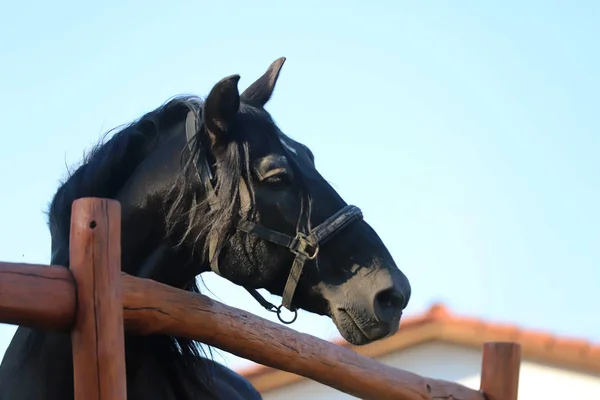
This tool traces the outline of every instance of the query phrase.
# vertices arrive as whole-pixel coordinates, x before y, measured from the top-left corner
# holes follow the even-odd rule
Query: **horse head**
[[[175,185],[176,200],[170,213],[179,243],[196,254],[191,273],[195,274],[210,269],[228,280],[246,288],[268,309],[279,310],[261,298],[255,289],[264,288],[273,294],[284,297],[282,305],[291,310],[302,309],[331,318],[344,338],[353,344],[364,344],[397,332],[401,315],[409,300],[411,292],[409,281],[398,268],[383,242],[362,216],[360,209],[347,204],[317,170],[313,154],[308,147],[290,138],[281,131],[265,108],[273,92],[285,59],[275,61],[261,77],[240,94],[238,90],[239,75],[229,76],[216,83],[200,109],[188,112],[185,128],[187,149],[191,157],[186,182]],[[184,212],[189,218],[181,218]]]
[[[279,312],[283,306],[291,310],[302,309],[331,318],[344,338],[353,344],[365,344],[392,334],[398,330],[402,312],[409,300],[411,292],[409,281],[398,268],[383,242],[363,217],[359,208],[347,204],[318,171],[312,151],[280,130],[265,107],[272,95],[285,58],[274,61],[264,74],[240,94],[238,90],[239,75],[229,76],[216,83],[204,101],[194,97],[176,98],[117,133],[105,144],[97,148],[57,192],[50,209],[50,224],[53,242],[53,262],[68,266],[68,241],[70,206],[73,199],[86,196],[109,197],[119,200],[122,206],[123,269],[130,274],[154,279],[178,287],[190,287],[198,274],[211,270],[228,280],[245,288],[268,309]],[[284,298],[282,306],[274,307],[256,292],[260,287]]]

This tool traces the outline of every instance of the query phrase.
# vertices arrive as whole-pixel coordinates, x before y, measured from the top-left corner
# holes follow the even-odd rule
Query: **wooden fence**
[[[445,399],[466,400],[516,400],[521,354],[520,346],[515,343],[485,343],[483,353],[480,392],[454,383],[427,378],[385,365],[351,350],[271,322],[247,312],[217,302],[205,296],[176,289],[150,280],[137,278],[121,273],[120,204],[112,199],[84,198],[73,202],[70,247],[70,270],[60,266],[24,264],[0,262],[0,322],[46,329],[71,331],[74,368],[74,391],[76,400],[126,400],[124,347],[124,330],[141,335],[156,333],[187,337],[268,366],[300,375],[360,398],[379,400],[391,399],[400,400]]]

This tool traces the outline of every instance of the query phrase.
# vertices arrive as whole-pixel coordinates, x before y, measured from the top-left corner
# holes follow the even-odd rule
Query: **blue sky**
[[[278,56],[288,57],[269,109],[284,132],[312,147],[319,169],[347,201],[360,206],[412,283],[413,293],[408,313],[421,312],[433,302],[443,301],[456,312],[560,334],[600,340],[600,294],[600,124],[595,113],[600,107],[600,58],[598,50],[600,2],[517,2],[407,2],[305,1],[298,5],[283,2],[107,1],[92,4],[70,1],[10,3],[0,6],[0,117],[2,121],[0,222],[0,258],[6,261],[48,263],[51,242],[43,213],[67,168],[107,130],[134,119],[179,93],[207,94],[213,84],[228,74],[241,74],[240,88],[246,88]],[[204,281],[220,300],[271,319],[245,291],[209,274]],[[302,314],[294,328],[326,338],[337,336],[335,328],[326,318]],[[15,327],[0,325],[0,355],[7,346]],[[228,365],[239,365],[239,360],[227,358]]]

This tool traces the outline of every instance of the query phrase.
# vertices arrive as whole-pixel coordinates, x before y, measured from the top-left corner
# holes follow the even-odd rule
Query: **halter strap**
[[[255,223],[244,218],[240,219],[237,225],[237,230],[287,248],[295,255],[282,295],[282,303],[279,307],[267,301],[256,289],[244,287],[266,310],[276,313],[280,321],[287,324],[294,322],[297,317],[297,309],[292,307],[293,297],[307,261],[317,260],[320,246],[353,222],[363,218],[362,212],[357,206],[347,205],[315,227],[309,234],[297,230],[295,237],[271,229]],[[210,206],[216,208],[218,204],[212,183],[213,177],[205,156],[203,164],[199,165],[197,157],[194,159],[197,174],[205,189],[205,193],[209,200]],[[198,130],[196,114],[191,110],[186,117],[186,135],[188,148],[193,158],[196,152],[192,145],[197,134]],[[209,243],[209,262],[211,270],[221,276],[218,261],[219,255],[216,248],[217,237],[211,236],[207,239]],[[282,320],[281,313],[282,306],[295,313],[291,321]]]
[[[302,274],[305,263],[309,260],[315,260],[318,256],[320,245],[324,244],[327,240],[354,221],[362,218],[362,212],[358,207],[351,205],[347,205],[321,223],[308,235],[298,231],[295,237],[273,230],[244,219],[238,223],[237,229],[248,234],[252,234],[268,241],[288,248],[295,256],[284,290],[282,296],[283,298],[282,305],[292,311],[291,303],[299,280]]]

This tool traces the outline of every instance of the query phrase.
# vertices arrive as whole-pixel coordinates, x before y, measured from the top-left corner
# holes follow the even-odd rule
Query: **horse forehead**
[[[304,150],[304,146],[299,143],[296,141],[288,137],[282,133],[279,134],[279,139],[282,145],[289,151],[295,155],[298,156],[300,152]]]
[[[280,138],[280,141],[285,148],[292,153],[297,156],[298,155],[298,151],[295,145],[290,143],[283,138]]]
[[[288,157],[291,157],[295,163],[305,176],[313,181],[322,179],[314,165],[310,160],[309,152],[309,148],[305,145],[290,138],[281,132],[279,135],[279,139],[282,144],[288,151]]]

